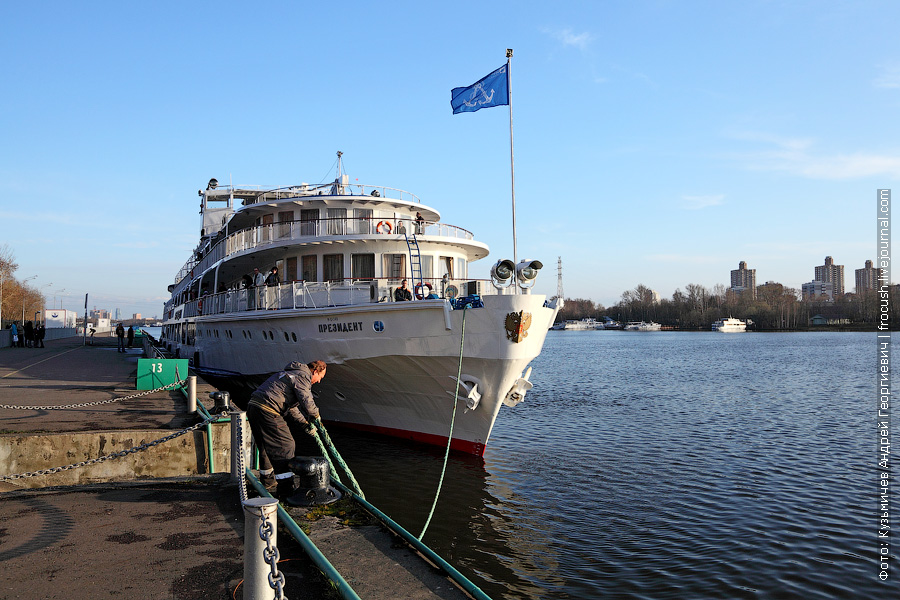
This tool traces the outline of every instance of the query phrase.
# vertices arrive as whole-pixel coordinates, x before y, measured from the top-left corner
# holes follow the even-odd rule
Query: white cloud
[[[812,179],[827,180],[844,180],[875,176],[884,176],[900,178],[900,155],[883,154],[867,152],[829,153],[818,149],[814,140],[803,138],[788,138],[765,133],[745,133],[731,136],[737,139],[752,142],[758,142],[769,147],[758,151],[738,154],[736,158],[743,161],[748,169],[763,171],[783,171]]]
[[[565,46],[573,46],[584,52],[594,39],[593,35],[586,32],[574,34],[570,28],[556,30],[545,28],[544,32],[558,40]]]
[[[646,257],[648,261],[668,263],[687,264],[719,264],[722,258],[717,256],[701,255],[664,254],[655,254]]]
[[[681,208],[688,210],[697,210],[709,207],[723,204],[725,196],[722,193],[717,195],[683,195],[682,198],[683,202]]]
[[[890,65],[882,67],[882,72],[873,82],[874,87],[885,89],[895,89],[900,88],[900,65]]]

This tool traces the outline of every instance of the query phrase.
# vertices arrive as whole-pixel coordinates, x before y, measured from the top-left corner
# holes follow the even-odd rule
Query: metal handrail
[[[191,257],[180,270],[175,280],[176,286],[187,277],[201,274],[222,259],[260,247],[289,241],[304,240],[310,241],[321,237],[405,235],[398,224],[402,224],[410,234],[418,225],[422,232],[416,235],[474,241],[474,234],[466,229],[453,225],[436,222],[415,223],[415,219],[387,217],[379,219],[374,217],[345,217],[310,220],[297,220],[251,226],[228,234],[225,238],[216,243],[202,258]],[[383,232],[390,228],[390,234],[379,232],[379,224]],[[388,223],[390,227],[385,227],[383,223]]]

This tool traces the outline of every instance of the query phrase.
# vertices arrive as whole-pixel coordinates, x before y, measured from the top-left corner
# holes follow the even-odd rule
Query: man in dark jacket
[[[247,418],[256,443],[262,449],[260,470],[261,482],[269,487],[273,476],[277,486],[275,495],[282,499],[292,495],[294,491],[293,474],[287,465],[295,455],[297,440],[303,433],[315,435],[314,421],[319,419],[319,412],[311,392],[311,386],[324,378],[327,366],[321,359],[308,364],[293,361],[281,371],[268,378],[251,396],[247,410]]]
[[[117,338],[117,352],[126,352],[124,345],[125,330],[122,323],[119,323],[115,331]]]

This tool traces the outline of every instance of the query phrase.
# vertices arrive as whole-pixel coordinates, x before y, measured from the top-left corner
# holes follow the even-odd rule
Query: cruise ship
[[[470,278],[469,265],[488,256],[488,247],[466,228],[442,222],[440,213],[411,193],[395,188],[351,183],[338,155],[336,180],[323,185],[223,186],[214,178],[199,192],[202,227],[198,244],[169,287],[170,298],[165,304],[161,339],[172,355],[189,359],[193,370],[217,386],[244,395],[292,361],[325,360],[328,376],[313,388],[323,420],[328,423],[439,445],[451,444],[451,449],[482,456],[502,406],[516,406],[531,387],[529,363],[539,354],[563,300],[531,293],[542,264],[536,260],[498,260],[491,269],[489,281]],[[254,269],[266,275],[275,267],[280,281],[263,286],[253,285]],[[405,294],[395,293],[406,279],[411,301],[396,301]],[[456,403],[454,430],[449,432]]]

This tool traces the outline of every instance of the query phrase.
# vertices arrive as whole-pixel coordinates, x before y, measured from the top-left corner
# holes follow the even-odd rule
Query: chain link
[[[128,396],[106,400],[69,405],[53,406],[34,406],[0,405],[0,409],[38,410],[58,410],[78,408],[107,404],[141,397],[173,387],[185,384],[188,380],[177,381],[162,387],[145,391]]]
[[[233,449],[233,452],[237,452],[237,460],[236,471],[240,474],[238,478],[239,482],[239,494],[242,502],[246,501],[248,497],[247,492],[245,472],[246,472],[243,436],[244,426],[244,421],[241,415],[232,415],[231,419],[232,427],[236,427],[236,449]]]
[[[269,585],[275,592],[275,600],[288,600],[283,592],[285,579],[283,574],[277,568],[277,564],[280,554],[276,546],[272,544],[272,536],[274,528],[271,522],[267,520],[263,511],[261,509],[260,514],[261,524],[259,528],[259,534],[261,539],[266,542],[266,548],[263,549],[263,558],[270,566],[270,572],[268,576]]]
[[[114,453],[104,456],[68,465],[42,470],[9,475],[0,475],[0,481],[9,480],[14,480],[37,476],[54,474],[59,472],[96,464],[109,460],[120,458],[130,454],[145,450],[149,448],[171,440],[198,429],[210,423],[226,413],[222,410],[221,414],[213,415],[201,422],[167,436],[132,448]]]

